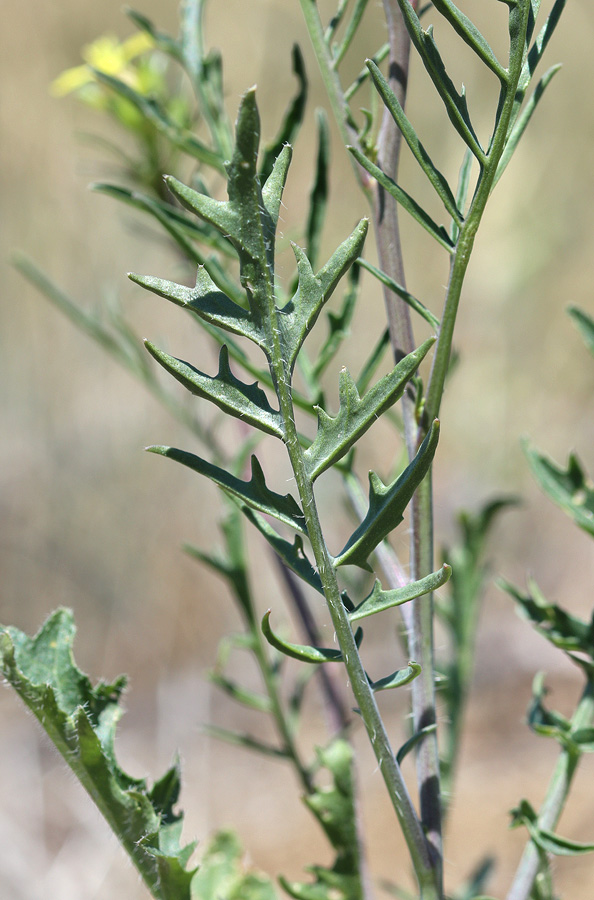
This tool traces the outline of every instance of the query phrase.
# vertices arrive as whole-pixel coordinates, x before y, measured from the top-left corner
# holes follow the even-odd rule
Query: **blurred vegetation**
[[[140,332],[197,358],[199,334],[157,300],[143,296],[126,282],[125,271],[157,271],[181,278],[178,261],[135,214],[85,190],[86,183],[113,176],[113,163],[86,134],[109,135],[91,108],[50,97],[49,86],[62,70],[79,65],[81,48],[101,34],[127,35],[133,29],[111,0],[97,7],[64,0],[58,5],[10,6],[0,38],[0,134],[2,304],[0,308],[1,407],[0,522],[1,620],[32,632],[55,605],[72,606],[81,629],[76,652],[83,669],[112,675],[128,670],[135,688],[121,748],[138,770],[168,764],[172,735],[162,747],[159,732],[172,729],[188,765],[190,832],[258,815],[240,788],[248,766],[254,780],[262,763],[216,745],[217,766],[209,767],[209,743],[197,734],[198,724],[213,717],[224,727],[231,713],[223,707],[209,713],[210,689],[199,681],[233,612],[219,583],[177,550],[183,541],[209,545],[216,520],[211,487],[141,452],[146,444],[175,441],[178,427],[135,382],[62,319],[9,265],[10,252],[23,248],[86,307],[119,303]],[[519,584],[529,568],[548,597],[572,597],[572,612],[587,614],[594,566],[587,546],[537,492],[520,451],[519,438],[525,436],[559,460],[572,445],[589,470],[594,469],[593,379],[579,338],[563,311],[570,303],[594,312],[588,269],[594,242],[594,186],[589,180],[594,108],[587,91],[593,74],[594,11],[584,0],[570,4],[555,40],[555,58],[565,62],[495,198],[469,276],[458,336],[457,410],[449,410],[449,434],[464,435],[469,457],[461,461],[446,429],[443,434],[436,480],[449,488],[436,502],[440,539],[450,544],[455,503],[474,510],[494,491],[519,491],[527,502],[499,523],[491,568]],[[104,826],[88,816],[84,797],[62,779],[64,815],[35,832],[37,815],[60,790],[45,777],[55,766],[30,723],[16,722],[16,700],[2,694],[1,702],[0,789],[6,800],[6,819],[0,815],[0,836],[11,835],[0,860],[0,874],[11,887],[11,897],[33,900],[42,890],[60,897],[144,896],[119,859],[111,872],[87,867],[97,880],[85,891],[73,867],[87,829],[90,850]],[[477,795],[501,811],[525,791],[524,753],[531,752],[531,777],[548,772],[552,751],[523,733],[499,773],[492,762],[525,710],[534,668],[560,665],[525,629],[518,634],[510,600],[491,590],[481,629],[476,693],[470,710],[470,730],[461,765],[460,809],[467,809]],[[314,107],[323,97],[296,4],[229,0],[222,15],[213,3],[207,23],[211,43],[224,51],[230,116],[244,88],[258,81],[265,136],[270,137],[293,89],[289,50],[296,39],[302,45],[311,82],[310,108],[285,195],[284,234],[293,238],[304,211],[314,151]],[[251,831],[250,851],[260,865],[298,874],[300,854],[293,843],[306,818],[295,799],[295,809],[278,811],[277,828]],[[363,212],[347,161],[337,151],[326,243]],[[381,294],[370,278],[365,281],[368,305],[353,324],[349,352],[359,364],[369,337],[384,327]],[[404,235],[409,257],[424,261],[408,275],[417,295],[434,297],[447,274],[425,262],[426,240],[413,229]],[[503,832],[504,821],[461,820],[452,809],[452,845],[491,845],[490,827],[496,827],[508,855],[519,839]],[[409,104],[418,111],[420,133],[439,139],[439,120],[425,98],[423,74],[413,69]],[[576,805],[563,829],[594,835],[593,810]],[[165,27],[175,29],[175,7],[153,0],[141,8]],[[560,887],[575,900],[590,898],[575,863]],[[388,430],[369,449],[370,466],[391,458]],[[555,706],[574,685],[572,669],[560,668]],[[175,717],[172,696],[182,687],[193,715]],[[500,710],[501,732],[496,736],[485,731],[486,708]],[[476,0],[467,5],[488,33],[486,5]],[[522,209],[511,208],[513,179],[523,184]],[[16,785],[30,791],[21,811],[12,795]],[[206,596],[218,599],[201,610],[202,631],[197,631],[197,604]],[[39,884],[31,884],[28,859],[39,860]],[[225,783],[223,759],[230,761],[236,776]],[[495,875],[494,893],[507,876],[504,866]],[[268,590],[278,591],[273,571],[266,573]],[[158,518],[164,505],[176,510],[175,517]],[[445,170],[451,147],[442,142]],[[378,827],[377,857],[383,852]]]

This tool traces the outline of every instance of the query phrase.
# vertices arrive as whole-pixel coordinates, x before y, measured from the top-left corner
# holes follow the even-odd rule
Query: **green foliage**
[[[332,780],[329,787],[319,788],[305,798],[305,802],[316,818],[336,851],[336,859],[331,869],[318,865],[308,867],[317,880],[313,883],[298,883],[280,879],[282,885],[288,894],[296,900],[358,900],[363,894],[355,799],[355,786],[353,768],[353,751],[348,742],[338,738],[326,748],[317,750],[318,764],[330,773]]]
[[[4,676],[39,721],[64,759],[96,804],[127,852],[153,896],[159,900],[189,900],[193,871],[186,868],[196,845],[180,845],[182,816],[174,811],[179,795],[180,775],[177,763],[150,788],[144,779],[131,778],[118,766],[114,747],[116,727],[122,712],[120,701],[127,680],[123,676],[110,684],[100,682],[94,687],[74,663],[72,648],[75,631],[71,612],[63,609],[55,611],[32,639],[11,626],[0,631],[0,660]]]
[[[375,51],[350,86],[342,87],[343,62],[351,55],[372,4],[342,0],[325,26],[316,0],[299,0],[330,104],[370,209],[322,266],[319,262],[331,171],[329,123],[325,112],[317,113],[317,146],[309,205],[299,241],[292,244],[296,272],[279,279],[276,246],[279,217],[295,141],[306,115],[308,83],[302,52],[295,45],[290,63],[298,85],[273,138],[262,145],[255,88],[243,95],[234,130],[227,116],[221,54],[204,47],[204,0],[183,0],[178,37],[165,34],[141,13],[128,12],[139,33],[128,41],[91,45],[85,65],[64,74],[55,89],[75,92],[134,135],[136,156],[117,151],[126,184],[97,183],[95,190],[132,208],[157,226],[187,266],[189,286],[150,275],[130,275],[132,282],[189,312],[219,351],[219,371],[211,375],[137,337],[118,311],[109,318],[83,310],[27,259],[18,259],[17,266],[69,319],[144,383],[200,439],[201,454],[166,446],[148,447],[209,479],[220,489],[223,508],[220,549],[185,548],[224,580],[241,614],[243,630],[222,640],[211,680],[229,699],[272,723],[274,738],[208,726],[212,736],[291,764],[309,808],[336,854],[332,867],[310,866],[313,882],[280,882],[287,895],[301,900],[364,900],[367,894],[348,711],[330,676],[342,666],[371,746],[407,845],[421,900],[444,900],[441,817],[447,809],[473,670],[474,648],[486,573],[485,552],[492,523],[511,500],[495,499],[476,514],[460,514],[460,540],[444,549],[441,569],[433,561],[432,466],[439,439],[439,416],[465,274],[485,207],[557,67],[550,68],[532,88],[535,71],[558,23],[565,0],[556,0],[543,27],[535,31],[541,0],[507,0],[509,56],[504,64],[465,12],[446,0],[420,8],[409,0],[385,5],[389,43]],[[94,687],[72,662],[72,618],[59,610],[33,639],[5,628],[0,645],[5,676],[27,703],[102,811],[155,897],[174,900],[274,900],[279,895],[269,878],[245,869],[236,837],[222,832],[207,846],[199,871],[186,868],[194,845],[180,846],[181,816],[173,811],[180,791],[177,764],[152,787],[123,773],[115,759],[114,738],[124,680]],[[562,755],[541,813],[522,800],[512,822],[527,827],[529,843],[509,900],[554,900],[548,854],[578,854],[593,848],[558,837],[554,829],[581,754],[594,750],[594,625],[547,601],[532,582],[527,594],[507,588],[535,629],[580,666],[587,683],[571,720],[546,708],[543,676],[536,679],[527,723],[536,733],[556,738]],[[408,72],[394,49],[405,44],[405,31],[465,149],[457,185],[450,184],[417,134],[393,71]],[[439,316],[407,289],[402,273],[396,203],[449,254],[450,276]],[[425,16],[445,21],[500,85],[491,134],[480,140],[463,89],[458,89]],[[331,371],[352,322],[365,271],[374,275],[384,289],[390,325],[371,347],[359,375]],[[575,454],[564,469],[529,447],[527,460],[544,491],[586,532],[594,535],[594,490]],[[263,615],[246,546],[245,525],[259,533],[276,563],[307,643],[290,642],[270,626],[280,614],[276,604]],[[386,482],[372,470],[366,502],[354,458],[359,441],[382,414],[403,428],[409,457]],[[360,620],[380,613],[392,631],[394,607],[400,607],[407,632],[400,667],[372,681],[365,668]],[[326,474],[351,501],[355,517],[351,535],[335,556],[318,510],[317,479]],[[376,693],[411,684],[412,733],[396,753],[376,702]],[[335,732],[323,750],[305,750],[300,727],[306,687],[316,683]],[[400,137],[447,213],[442,225],[397,178]],[[263,438],[276,437],[285,449],[294,480],[293,494],[279,493],[257,447]],[[196,397],[217,407],[215,427],[207,429],[157,376],[158,366]],[[450,898],[481,900],[492,865],[483,860]],[[248,652],[256,663],[262,683],[255,690],[229,674],[230,656]],[[325,648],[307,597],[325,598],[337,645]],[[405,571],[388,540],[407,515],[411,534],[410,573]],[[254,430],[237,448],[216,427],[223,415]],[[417,756],[419,809],[399,765],[413,750]],[[433,613],[445,627],[447,651],[437,664],[434,658]],[[594,353],[594,321],[575,308],[570,313]],[[414,348],[412,313],[430,325],[437,335]],[[362,258],[370,220],[376,232],[379,266]],[[328,330],[311,359],[305,341],[322,317]],[[324,395],[337,374],[339,404],[333,416]],[[365,85],[370,90],[370,111],[349,105]],[[377,371],[389,343],[397,363],[379,378]],[[436,681],[441,692],[441,760],[437,745]],[[226,179],[227,199],[220,199],[220,176]],[[311,664],[295,671],[287,658]],[[432,354],[427,381],[419,372]],[[392,884],[395,896],[411,896]]]

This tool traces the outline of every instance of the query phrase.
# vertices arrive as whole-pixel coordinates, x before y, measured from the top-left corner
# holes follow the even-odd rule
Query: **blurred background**
[[[126,281],[127,270],[177,278],[176,261],[137,215],[85,189],[88,182],[112,177],[106,157],[76,134],[106,131],[100,117],[73,99],[51,99],[47,86],[63,69],[79,64],[81,47],[105,32],[125,37],[134,31],[115,0],[94,4],[64,0],[43,4],[9,4],[0,33],[0,260],[3,294],[0,310],[0,621],[33,633],[56,605],[73,607],[78,625],[76,660],[94,678],[129,673],[131,686],[118,742],[123,766],[134,775],[160,776],[179,748],[184,770],[185,836],[203,841],[216,828],[229,825],[239,830],[251,861],[270,872],[298,878],[305,863],[329,861],[315,825],[301,806],[292,774],[278,764],[208,740],[200,730],[203,723],[253,728],[206,680],[220,637],[240,623],[222,584],[181,552],[183,541],[214,547],[219,510],[216,491],[182,468],[142,452],[152,442],[192,448],[188,434],[129,376],[49,305],[10,265],[11,252],[22,250],[87,309],[117,298],[139,334],[213,372],[216,357],[184,315]],[[594,10],[585,0],[573,0],[545,58],[562,65],[489,208],[467,280],[456,342],[461,358],[445,400],[435,478],[438,541],[453,543],[458,509],[476,510],[493,495],[518,493],[524,504],[501,517],[490,546],[491,571],[522,586],[529,572],[549,598],[586,617],[591,613],[594,562],[589,541],[540,495],[529,475],[519,442],[525,436],[561,463],[574,448],[589,471],[594,471],[594,365],[564,310],[571,302],[594,314],[590,267],[594,253],[594,183],[592,179]],[[517,619],[510,600],[490,583],[482,617],[475,683],[450,829],[446,876],[454,886],[487,851],[499,856],[489,893],[504,894],[523,845],[523,834],[508,831],[508,811],[522,796],[539,805],[557,752],[555,744],[533,736],[522,723],[535,671],[547,669],[553,707],[569,714],[580,685],[580,675]],[[147,895],[105,824],[9,690],[0,692],[0,900],[141,898]],[[291,44],[298,40],[306,56],[311,100],[284,199],[284,237],[301,240],[314,154],[314,107],[325,101],[297,2],[228,0],[209,9],[206,40],[223,51],[229,112],[234,117],[242,90],[257,82],[265,138],[270,138],[295,88],[290,65]],[[357,733],[370,855],[375,870],[388,878],[407,868],[374,761]],[[422,137],[444,169],[455,177],[461,158],[417,64],[412,69],[409,111]],[[410,289],[438,314],[447,273],[445,256],[403,221]],[[332,133],[336,163],[324,249],[328,254],[366,210],[336,133]],[[340,363],[357,368],[384,326],[380,291],[367,277],[361,305]],[[594,841],[594,796],[588,788],[594,770],[587,759],[559,831],[569,838]],[[559,892],[573,900],[591,899],[594,868],[589,856],[557,863]],[[463,6],[504,48],[505,4],[474,2]],[[366,463],[388,473],[395,451],[393,433],[380,428],[365,443]],[[352,75],[383,41],[379,3],[353,56]],[[141,10],[166,31],[177,32],[175,0],[145,0]],[[472,97],[485,89],[470,57],[452,55],[451,64]],[[281,601],[281,585],[265,558],[258,595],[263,609]],[[383,701],[390,728],[404,736],[405,697]],[[312,697],[310,743],[321,739],[321,711]],[[344,510],[327,490],[329,529]],[[370,629],[381,662],[393,651]],[[255,561],[264,556],[256,538],[249,543]],[[403,185],[415,170],[403,160]],[[405,553],[406,532],[395,543]]]

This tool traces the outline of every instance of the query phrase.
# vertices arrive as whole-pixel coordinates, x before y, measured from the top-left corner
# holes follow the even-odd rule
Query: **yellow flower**
[[[129,65],[134,59],[154,46],[154,40],[146,32],[137,32],[125,41],[119,42],[117,38],[111,35],[105,35],[83,48],[82,56],[86,64],[65,70],[51,83],[50,90],[54,96],[61,97],[96,81],[92,69],[96,69],[108,75],[123,77],[128,82],[136,82],[134,71]]]

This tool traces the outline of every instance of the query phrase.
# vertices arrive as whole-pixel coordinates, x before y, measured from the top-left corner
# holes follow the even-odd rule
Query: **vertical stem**
[[[537,820],[537,827],[546,830],[554,830],[562,811],[580,758],[578,753],[565,747],[562,750],[551,779],[548,790]],[[507,896],[507,900],[529,900],[540,865],[540,854],[533,842],[529,841],[520,862],[511,888]],[[591,726],[594,716],[594,686],[590,677],[571,721],[572,731]]]
[[[380,268],[394,280],[405,286],[405,275],[398,219],[398,204],[376,181],[373,194],[373,215]],[[407,88],[410,51],[410,41],[398,3],[394,0],[383,0],[390,48],[388,78],[389,84],[403,107],[405,103]],[[409,307],[384,285],[384,297],[391,343],[396,363],[413,350],[415,346]],[[401,133],[388,110],[384,108],[377,149],[379,167],[393,179],[397,179],[401,142]],[[403,413],[405,433],[409,459],[414,458],[415,446],[414,400],[407,393],[403,399]]]
[[[417,732],[436,722],[433,623],[433,600],[430,594],[412,601],[409,634],[409,656],[421,665],[421,674],[412,684],[413,731]],[[420,746],[417,758],[417,778],[419,790],[421,820],[431,852],[431,861],[441,890],[442,868],[440,765],[436,732],[425,737]],[[397,201],[377,184],[374,194],[374,219],[380,268],[405,287],[405,276],[398,221]],[[411,579],[419,579],[433,571],[433,517],[432,482],[430,473],[417,490],[411,505]],[[406,100],[410,49],[410,40],[397,0],[383,0],[390,50],[388,76],[390,85],[403,108]],[[394,355],[397,360],[414,349],[414,339],[409,307],[385,287],[384,293],[388,324]],[[378,143],[378,166],[396,182],[397,178],[401,141],[401,133],[388,110],[385,108]],[[419,436],[415,416],[414,397],[408,391],[403,398],[403,418],[408,456],[412,459],[424,434]]]

